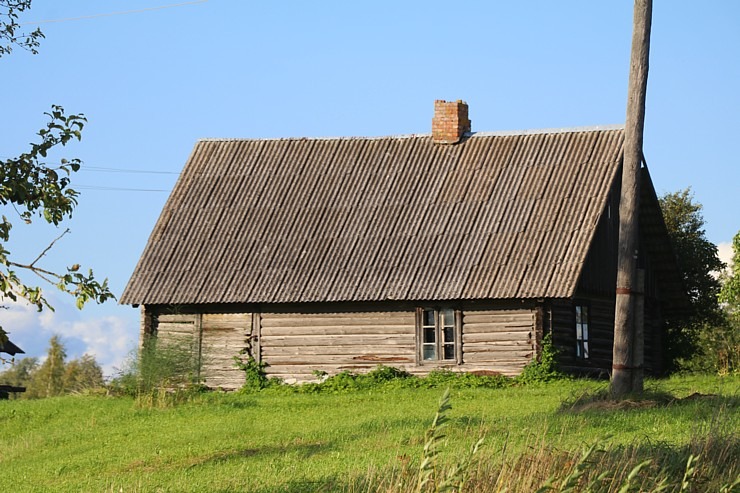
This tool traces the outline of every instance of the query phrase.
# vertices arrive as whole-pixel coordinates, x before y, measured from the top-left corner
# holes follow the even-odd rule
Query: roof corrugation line
[[[430,134],[363,138],[205,139],[198,141],[154,229],[120,302],[128,304],[223,303],[269,303],[346,301],[488,299],[567,297],[573,294],[620,161],[623,137],[622,126],[508,132],[470,133],[458,145],[433,145]]]

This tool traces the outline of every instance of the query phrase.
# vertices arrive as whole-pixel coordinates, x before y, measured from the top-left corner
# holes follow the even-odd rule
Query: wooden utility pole
[[[649,57],[649,51],[652,11],[652,0],[635,0],[625,135],[621,195],[619,212],[620,218],[613,357],[612,375],[610,391],[613,397],[620,398],[634,392],[639,392],[643,382],[635,382],[634,374],[642,364],[634,359],[636,310],[634,292],[638,289],[636,275],[638,252],[638,220],[640,185],[639,179],[642,160],[643,137]]]

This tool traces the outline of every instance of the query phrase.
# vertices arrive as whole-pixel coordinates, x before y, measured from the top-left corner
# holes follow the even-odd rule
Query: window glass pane
[[[432,326],[432,328],[425,328],[427,327],[423,328],[423,342],[426,343],[434,343],[436,340],[435,334],[435,330]]]
[[[583,324],[582,329],[582,336],[583,340],[588,340],[589,336],[588,335],[588,326],[587,324]]]
[[[579,324],[577,324],[576,327],[576,336],[577,340],[581,340],[583,339],[583,335],[582,326]]]
[[[454,328],[452,327],[445,327],[443,330],[443,343],[454,343]]]
[[[457,348],[459,341],[456,341],[456,331],[455,310],[451,308],[436,309],[422,309],[420,333],[421,357],[424,360],[455,360]]]
[[[579,340],[576,345],[576,356],[579,358],[583,357],[582,356],[582,344]]]
[[[423,347],[423,359],[426,360],[432,360],[436,359],[436,349],[435,345],[431,345],[425,344]]]
[[[588,315],[589,313],[588,308],[587,306],[583,306],[582,308],[581,306],[582,316],[582,323],[587,324],[588,322]]]
[[[444,326],[454,326],[454,311],[451,309],[445,309],[443,313],[444,313]]]
[[[583,357],[585,358],[589,358],[589,354],[588,343],[587,341],[583,343],[583,349],[584,347],[583,354],[584,352]]]
[[[446,360],[450,360],[455,359],[455,351],[454,344],[446,344],[443,346],[444,354],[444,359]]]
[[[576,306],[575,308],[576,320],[576,324],[578,325],[582,323],[582,319],[581,306]]]

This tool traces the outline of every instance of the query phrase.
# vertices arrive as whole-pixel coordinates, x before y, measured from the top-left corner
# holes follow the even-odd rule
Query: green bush
[[[530,384],[533,383],[546,382],[565,377],[557,368],[557,351],[552,342],[550,333],[543,338],[542,345],[542,350],[539,358],[534,359],[528,364],[524,368],[521,374],[515,378],[518,383]]]
[[[722,376],[740,372],[740,316],[729,314],[723,324],[705,324],[697,332],[695,340],[695,352],[691,357],[678,360],[677,365],[680,371],[698,373],[710,373]]]
[[[544,338],[540,358],[529,363],[524,369],[521,375],[513,379],[499,374],[480,374],[442,369],[431,370],[426,377],[417,377],[404,370],[390,366],[380,365],[367,373],[356,373],[346,370],[331,376],[321,370],[313,372],[319,381],[297,385],[286,385],[277,378],[268,379],[265,370],[267,365],[263,362],[259,363],[251,357],[245,362],[235,357],[236,364],[245,372],[246,382],[241,391],[248,393],[255,392],[270,388],[289,393],[343,393],[361,390],[375,390],[405,388],[501,388],[516,384],[527,384],[551,381],[564,376],[556,368],[556,352],[549,335]]]
[[[237,367],[245,372],[245,383],[239,391],[246,393],[256,392],[266,388],[280,386],[283,382],[277,378],[268,378],[265,369],[268,365],[264,362],[257,362],[254,357],[250,356],[244,361],[239,357],[233,357]]]
[[[367,374],[367,376],[373,383],[381,383],[388,382],[400,379],[406,379],[414,377],[409,372],[394,367],[382,365],[379,365]]]
[[[314,373],[320,381],[306,383],[299,385],[286,385],[277,378],[268,379],[264,370],[266,365],[257,363],[250,359],[247,363],[241,363],[240,367],[246,372],[246,383],[240,391],[250,393],[268,389],[275,391],[289,393],[326,393],[335,394],[366,390],[387,390],[403,388],[451,388],[455,389],[472,388],[502,388],[512,384],[514,380],[501,375],[484,375],[440,369],[432,370],[426,377],[417,377],[404,370],[389,366],[379,365],[367,373],[356,373],[345,370],[329,377],[323,372]]]

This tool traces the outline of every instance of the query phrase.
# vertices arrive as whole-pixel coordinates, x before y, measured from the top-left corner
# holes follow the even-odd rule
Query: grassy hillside
[[[383,389],[345,394],[293,394],[266,392],[249,395],[212,393],[199,396],[191,402],[169,409],[141,409],[129,398],[71,396],[33,401],[0,401],[0,491],[105,491],[118,492],[159,491],[403,491],[414,486],[427,430],[435,413],[441,393],[438,389]],[[654,459],[640,474],[657,474],[661,468],[674,476],[682,476],[689,454],[701,454],[694,477],[695,491],[718,491],[719,485],[732,482],[739,473],[739,377],[684,377],[648,383],[650,389],[683,398],[698,392],[712,397],[691,397],[660,406],[643,403],[620,407],[604,405],[584,410],[561,410],[563,401],[573,402],[580,393],[603,387],[604,383],[585,381],[561,381],[543,385],[498,389],[453,389],[446,436],[440,443],[439,464],[451,464],[463,457],[480,436],[487,437],[470,468],[469,491],[477,491],[520,475],[517,484],[540,484],[553,473],[572,470],[583,447],[598,444],[597,449],[585,463],[598,470],[611,470],[614,485],[643,459]]]

